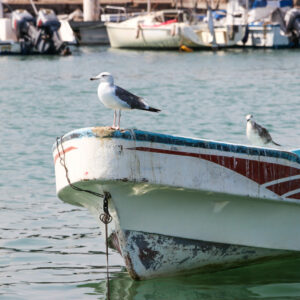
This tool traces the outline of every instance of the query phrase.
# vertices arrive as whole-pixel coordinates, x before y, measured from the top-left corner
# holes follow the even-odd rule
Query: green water
[[[110,71],[114,76],[117,84],[137,94],[145,97],[152,106],[162,109],[162,113],[156,114],[141,111],[123,112],[121,126],[165,133],[242,143],[247,143],[245,135],[245,114],[253,113],[257,121],[267,127],[275,140],[287,149],[300,148],[300,67],[299,50],[253,51],[230,50],[215,53],[203,51],[191,53],[112,50],[105,47],[83,47],[75,50],[72,57],[26,57],[18,56],[0,57],[0,173],[0,299],[104,299],[106,292],[104,242],[95,221],[86,210],[62,203],[56,196],[52,154],[52,147],[56,137],[76,128],[112,124],[113,112],[105,108],[97,99],[97,83],[88,79],[102,71]],[[111,277],[110,284],[113,299],[300,299],[300,258],[290,258],[264,264],[215,273],[138,282],[132,281],[124,269],[122,260],[118,254],[110,251]]]

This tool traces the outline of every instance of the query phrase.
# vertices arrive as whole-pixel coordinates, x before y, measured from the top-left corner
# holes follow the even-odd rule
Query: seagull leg
[[[115,109],[114,112],[114,117],[113,124],[112,128],[115,129],[116,127],[116,121],[117,113]]]
[[[118,123],[118,127],[116,128],[120,129],[120,124],[121,112],[121,108],[119,111]]]

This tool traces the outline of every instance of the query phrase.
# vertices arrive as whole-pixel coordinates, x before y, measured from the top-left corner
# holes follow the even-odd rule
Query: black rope
[[[103,212],[99,217],[101,221],[105,224],[105,231],[106,253],[106,262],[107,284],[107,299],[109,300],[110,298],[109,277],[109,271],[108,250],[108,230],[107,225],[112,221],[112,217],[109,213],[108,206],[108,201],[111,197],[111,193],[104,191],[104,194],[102,194],[92,191],[84,189],[81,188],[72,184],[69,178],[68,168],[67,168],[65,160],[65,151],[63,146],[62,137],[57,137],[56,140],[56,145],[58,154],[60,159],[60,163],[65,170],[66,176],[66,178],[70,187],[76,191],[85,192],[101,198],[103,198]],[[61,154],[59,150],[59,139],[60,141],[60,148],[61,146],[63,157]]]
[[[85,192],[96,196],[101,198],[105,198],[105,195],[92,191],[84,189],[83,189],[72,184],[69,178],[69,172],[65,162],[65,151],[63,147],[62,137],[57,137],[56,140],[57,151],[60,159],[60,164],[64,167],[66,175],[66,178],[70,187],[75,190],[78,191]],[[60,146],[62,150],[63,156],[62,156],[60,151],[59,150],[59,139],[60,141]]]
[[[99,217],[101,221],[105,224],[105,235],[106,255],[106,272],[107,278],[106,282],[107,298],[106,300],[110,300],[110,295],[109,276],[109,269],[108,250],[108,225],[112,220],[112,218],[108,210],[108,200],[111,196],[110,193],[106,192],[104,192],[105,198],[104,196],[103,203],[103,211],[104,211]]]

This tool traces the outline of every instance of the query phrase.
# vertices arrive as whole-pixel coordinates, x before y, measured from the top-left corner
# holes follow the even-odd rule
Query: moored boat
[[[239,46],[263,48],[281,48],[298,47],[300,40],[300,11],[299,7],[293,7],[293,1],[275,0],[255,0],[249,8],[238,5],[230,5],[236,1],[230,1],[228,6],[232,8],[228,12],[233,15],[240,15],[239,19],[233,17],[237,23],[247,24],[247,33],[244,38],[238,42]]]
[[[75,130],[58,139],[53,149],[57,192],[59,198],[66,202],[88,208],[98,220],[103,210],[102,199],[86,190],[107,195],[108,207],[113,220],[108,226],[111,246],[118,250],[123,257],[129,274],[135,279],[145,279],[187,272],[194,272],[232,267],[250,263],[259,260],[300,253],[300,239],[298,233],[300,222],[300,157],[297,151],[293,152],[276,149],[255,147],[207,140],[186,138],[137,130],[115,130],[105,127],[96,127]]]
[[[125,21],[119,23],[113,22],[107,22],[106,26],[111,47],[116,48],[146,48],[177,49],[184,45],[189,47],[198,48],[208,47],[210,45],[205,45],[195,33],[192,28],[188,23],[188,16],[186,12],[182,10],[161,10],[163,11],[150,12],[146,14],[137,16]]]

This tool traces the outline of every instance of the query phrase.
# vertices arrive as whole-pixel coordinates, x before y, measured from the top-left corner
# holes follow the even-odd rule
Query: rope
[[[84,189],[83,189],[72,184],[69,178],[68,169],[66,165],[65,158],[65,151],[63,147],[62,138],[63,137],[57,137],[56,140],[56,144],[57,150],[60,160],[60,164],[64,167],[66,175],[66,178],[70,187],[75,190],[78,191],[85,192],[101,198],[105,198],[105,195],[92,191]],[[61,153],[59,150],[59,139],[60,141],[60,146],[62,150],[63,156],[62,158]]]
[[[76,191],[85,192],[101,198],[103,198],[103,212],[99,217],[99,218],[105,225],[105,233],[106,255],[106,262],[107,284],[107,299],[109,300],[110,299],[109,278],[109,270],[108,249],[108,230],[107,225],[112,221],[112,217],[109,213],[108,206],[108,201],[111,197],[111,193],[104,191],[104,194],[102,194],[92,191],[84,189],[81,188],[72,184],[69,178],[69,171],[66,165],[65,158],[65,151],[63,146],[62,137],[57,137],[56,140],[56,144],[58,155],[59,155],[60,163],[65,170],[66,178],[70,187]],[[61,146],[63,156],[62,156],[60,151],[59,150],[59,140],[60,142],[60,148]]]

